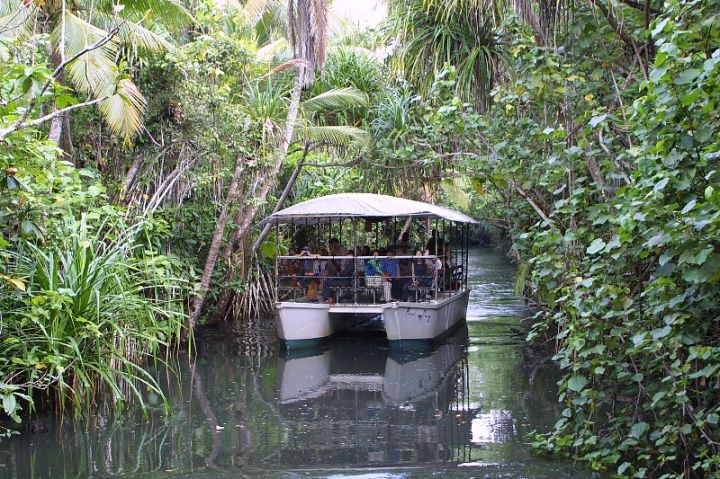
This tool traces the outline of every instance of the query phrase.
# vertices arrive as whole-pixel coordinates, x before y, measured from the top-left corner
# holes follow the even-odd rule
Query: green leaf
[[[638,439],[646,432],[648,428],[648,424],[645,422],[639,422],[632,425],[630,432],[631,436],[637,439]]]
[[[568,380],[567,385],[568,389],[579,392],[587,385],[588,381],[584,376],[580,375],[572,375]]]
[[[607,114],[603,114],[595,116],[594,116],[590,119],[589,123],[591,127],[595,127],[600,123],[604,121],[607,117]]]
[[[9,393],[3,395],[3,408],[6,414],[13,416],[16,412],[17,402],[14,394]]]
[[[587,251],[586,249],[587,254],[594,254],[600,251],[605,248],[606,244],[601,238],[597,238],[592,241],[592,243],[588,246]]]
[[[691,68],[692,69],[685,70],[680,73],[674,77],[674,83],[677,85],[683,85],[692,83],[696,78],[700,75],[701,71],[697,69]]]
[[[78,103],[77,99],[70,95],[64,94],[59,95],[55,96],[55,103],[58,108],[62,109],[67,107],[71,105],[74,105]]]
[[[667,185],[669,181],[669,178],[665,177],[659,181],[654,185],[654,191],[660,191],[664,189]]]
[[[668,71],[668,67],[667,66],[663,66],[663,67],[653,69],[649,74],[649,78],[653,83],[658,84],[662,78],[667,72]]]
[[[665,337],[669,335],[672,330],[673,329],[669,326],[665,326],[664,328],[658,329],[653,330],[652,334],[653,340],[658,340]]]

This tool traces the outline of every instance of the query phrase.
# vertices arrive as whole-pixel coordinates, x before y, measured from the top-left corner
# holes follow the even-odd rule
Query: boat
[[[426,348],[452,333],[464,321],[469,295],[467,276],[469,226],[477,221],[458,211],[437,205],[385,195],[365,193],[344,193],[315,198],[276,212],[262,221],[275,226],[276,251],[286,248],[287,254],[275,255],[275,317],[278,336],[285,349],[315,347],[332,336],[342,334],[366,334],[370,331],[382,333],[394,349]]]

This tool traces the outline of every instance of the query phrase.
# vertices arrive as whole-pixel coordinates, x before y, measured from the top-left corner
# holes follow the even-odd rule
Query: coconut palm
[[[120,47],[127,44],[135,49],[155,50],[171,48],[171,44],[156,29],[158,22],[177,23],[190,19],[190,15],[178,0],[126,0],[121,4],[108,0],[50,0],[39,2],[24,0],[4,0],[0,4],[0,36],[20,38],[28,35],[34,25],[50,34],[52,49],[51,63],[57,66],[80,55],[66,66],[59,80],[70,83],[77,91],[96,99],[105,98],[98,105],[100,112],[112,131],[128,141],[139,131],[142,125],[141,117],[145,107],[145,99],[129,75],[117,61]],[[51,126],[50,138],[59,143],[63,126],[63,117],[56,117]],[[101,42],[109,37],[108,42]]]

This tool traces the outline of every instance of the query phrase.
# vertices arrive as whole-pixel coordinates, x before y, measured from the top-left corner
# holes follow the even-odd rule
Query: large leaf
[[[0,38],[24,38],[32,33],[33,22],[32,21],[34,9],[24,5],[18,0],[2,0],[0,3]]]
[[[146,18],[151,20],[156,19],[167,25],[181,26],[193,20],[192,16],[179,0],[122,0],[123,9],[120,14],[125,18],[135,21]],[[112,14],[117,1],[113,0],[97,0],[97,9],[107,14]]]
[[[325,92],[306,100],[302,104],[302,109],[308,116],[323,110],[331,110],[343,108],[368,106],[368,98],[365,93],[350,87],[345,88],[333,89]]]
[[[132,21],[127,19],[119,24],[118,42],[131,46],[148,50],[172,50],[173,46],[164,35],[142,25],[140,21]],[[101,13],[93,15],[92,21],[93,24],[106,30],[112,29],[117,23],[117,19],[111,16]]]
[[[142,114],[146,104],[145,99],[133,82],[127,79],[123,79],[118,83],[117,92],[108,99],[100,103],[100,109],[104,117],[115,134],[122,136],[127,142],[142,127]]]
[[[361,146],[367,142],[368,136],[367,132],[359,128],[347,126],[297,126],[295,130],[295,140],[313,141],[319,143],[342,147]]]
[[[113,38],[102,46],[89,51],[84,54],[70,64],[67,69],[69,79],[77,89],[84,93],[95,95],[105,91],[114,82],[116,75],[115,55],[117,51],[117,39]],[[61,45],[61,40],[63,32],[63,19],[58,20],[51,36],[55,50],[64,53],[64,58],[71,58],[85,49],[90,47],[107,36],[107,32],[89,23],[70,12],[66,12],[64,24],[64,40]]]

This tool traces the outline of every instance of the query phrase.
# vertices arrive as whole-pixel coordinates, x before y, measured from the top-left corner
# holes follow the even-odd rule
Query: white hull
[[[384,360],[384,367],[359,353],[360,361],[369,359],[371,364],[364,363],[361,371],[357,371],[357,365],[347,360],[345,346],[334,344],[327,350],[316,349],[320,353],[313,356],[280,360],[279,366],[279,397],[282,404],[321,397],[333,391],[345,389],[382,392],[383,401],[387,404],[398,406],[413,402],[437,391],[447,373],[462,356],[464,349],[461,344],[448,342],[433,349],[431,354],[404,362],[399,362],[390,355]],[[351,371],[347,370],[347,364],[352,364]]]
[[[422,302],[397,302],[366,306],[317,304],[311,303],[279,302],[276,306],[276,321],[279,338],[289,347],[309,346],[340,331],[348,329],[350,324],[348,318],[352,318],[354,314],[381,314],[388,340],[392,343],[423,341],[429,342],[444,335],[455,327],[465,317],[469,295],[469,289],[441,300]]]

